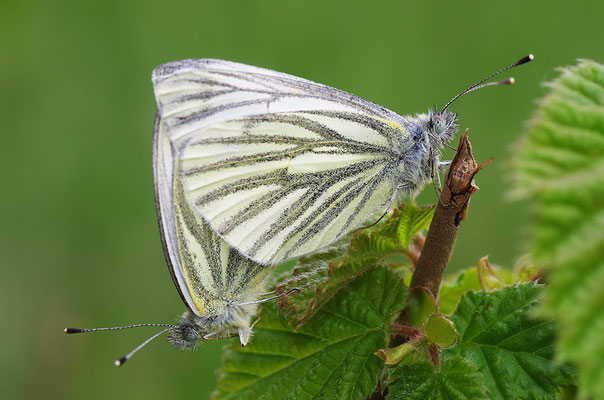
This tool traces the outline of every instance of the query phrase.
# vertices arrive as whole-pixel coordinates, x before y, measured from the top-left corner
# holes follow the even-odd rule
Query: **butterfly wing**
[[[408,152],[407,120],[392,111],[348,93],[286,74],[227,61],[202,59],[179,61],[162,65],[154,71],[153,78],[159,117],[173,150],[175,177],[183,184],[185,200],[228,243],[256,262],[272,264],[308,253],[335,241],[376,214],[384,212],[399,182],[402,153]]]
[[[216,235],[195,209],[186,200],[183,186],[176,167],[173,148],[159,117],[156,119],[153,150],[154,178],[157,212],[164,252],[172,277],[182,299],[191,311],[198,315],[217,316],[224,313],[225,301],[237,303],[256,300],[264,290],[264,281],[270,270],[270,266],[257,264],[229,247],[220,237]]]

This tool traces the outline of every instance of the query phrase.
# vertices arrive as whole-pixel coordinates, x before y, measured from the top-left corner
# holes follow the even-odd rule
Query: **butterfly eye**
[[[195,329],[190,326],[182,324],[173,329],[170,336],[168,338],[169,342],[173,344],[177,348],[181,350],[193,349],[197,346],[200,335]]]
[[[200,335],[197,331],[190,327],[184,327],[182,330],[182,336],[185,341],[190,342],[195,342],[199,339]]]

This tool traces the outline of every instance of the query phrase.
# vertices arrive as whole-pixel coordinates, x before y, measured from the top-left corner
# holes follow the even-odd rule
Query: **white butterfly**
[[[166,168],[166,177],[173,176],[183,188],[183,201],[230,245],[252,260],[262,264],[275,264],[316,250],[333,242],[389,208],[396,196],[412,194],[438,175],[441,148],[453,138],[457,129],[457,116],[446,109],[451,102],[466,93],[484,86],[513,83],[512,79],[486,84],[482,83],[503,71],[531,60],[531,55],[468,88],[441,110],[413,116],[402,116],[360,97],[297,77],[261,68],[222,60],[204,59],[176,61],[159,66],[152,75],[158,109],[159,140],[169,142],[174,163]],[[159,198],[171,195],[169,187]],[[176,236],[173,231],[169,236],[173,242]]]

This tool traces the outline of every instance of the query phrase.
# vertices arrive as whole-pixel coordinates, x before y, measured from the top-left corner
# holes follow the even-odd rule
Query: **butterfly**
[[[499,73],[532,60],[533,56],[529,55],[470,87],[455,97],[440,110],[411,116],[402,116],[381,106],[352,94],[298,77],[244,64],[214,59],[191,59],[166,63],[154,70],[152,79],[158,108],[157,116],[161,139],[169,142],[174,160],[174,175],[182,185],[183,201],[227,243],[248,258],[260,264],[276,264],[314,251],[336,241],[391,207],[395,199],[415,193],[436,176],[445,163],[440,161],[441,150],[457,133],[458,116],[447,108],[462,95],[486,86],[514,83],[513,78],[491,83],[484,83]]]

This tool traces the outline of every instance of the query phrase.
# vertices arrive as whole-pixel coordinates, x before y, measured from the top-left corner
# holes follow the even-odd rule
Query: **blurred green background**
[[[362,2],[344,1],[111,1],[104,2],[3,0],[0,4],[0,115],[1,119],[0,170],[2,185],[0,200],[0,244],[2,272],[0,283],[0,385],[3,399],[207,398],[215,385],[220,361],[220,343],[207,344],[194,354],[176,352],[163,339],[153,343],[119,370],[111,363],[156,331],[152,327],[114,333],[67,336],[61,331],[65,326],[92,327],[144,322],[172,322],[184,309],[165,267],[155,216],[151,164],[151,142],[155,107],[150,79],[151,70],[160,63],[190,57],[212,57],[238,61],[286,72],[355,93],[403,114],[423,112],[433,105],[441,106],[466,86],[532,51],[537,60],[512,72],[517,79],[515,87],[491,88],[465,97],[451,108],[461,115],[462,128],[469,127],[477,159],[497,158],[476,180],[481,189],[473,198],[469,218],[462,226],[451,269],[468,266],[487,253],[494,264],[511,266],[522,252],[527,214],[524,204],[507,201],[506,169],[512,148],[544,90],[540,83],[556,76],[554,68],[585,57],[604,62],[604,2],[550,2],[507,1],[492,7],[483,2],[391,1]],[[433,189],[428,187],[420,202],[435,202]]]

